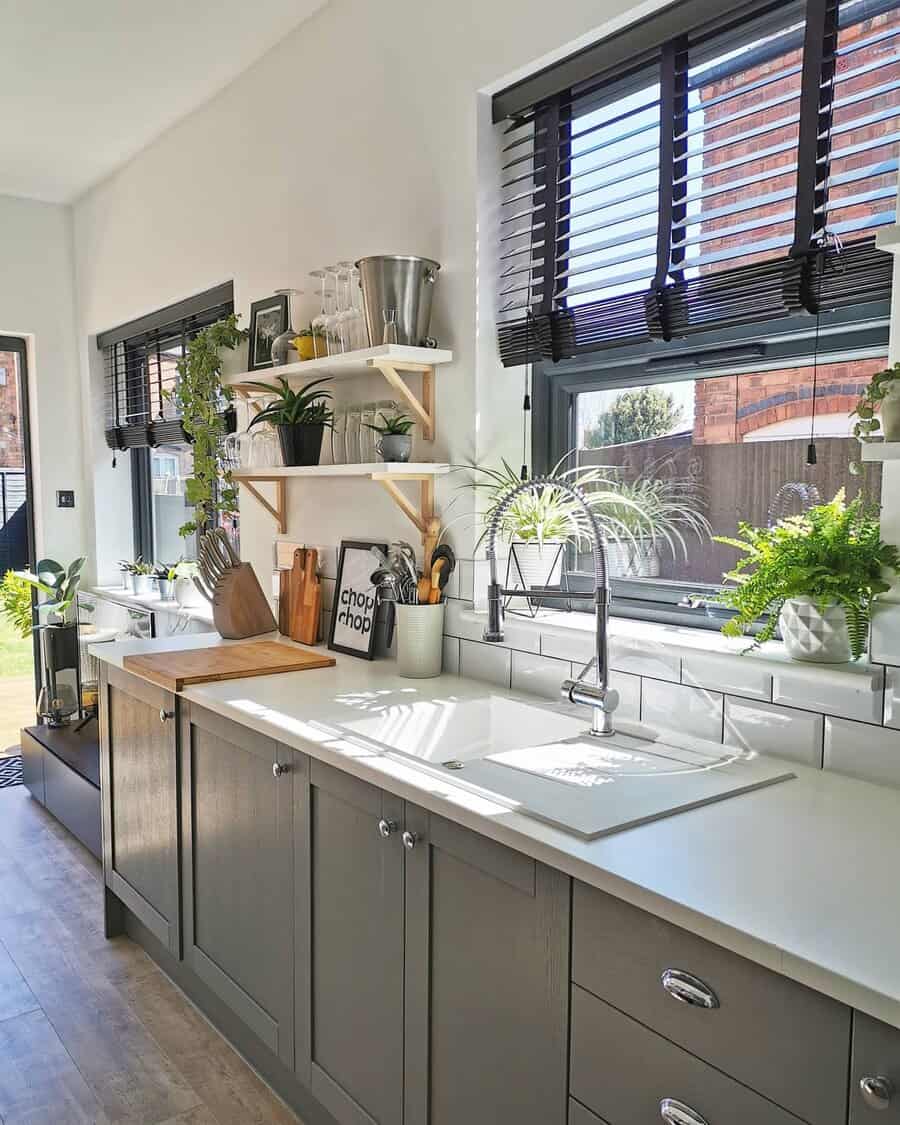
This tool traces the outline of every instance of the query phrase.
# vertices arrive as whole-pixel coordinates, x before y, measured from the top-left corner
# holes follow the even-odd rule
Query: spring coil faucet
[[[595,655],[574,680],[566,679],[561,686],[561,693],[570,703],[591,706],[592,712],[591,735],[608,736],[614,734],[612,715],[619,702],[618,693],[609,687],[608,651],[608,632],[610,592],[605,544],[595,515],[583,490],[558,478],[537,476],[511,488],[499,502],[488,523],[486,554],[490,567],[490,580],[488,588],[488,623],[483,635],[485,642],[496,643],[503,641],[503,598],[528,596],[528,591],[504,589],[498,582],[495,543],[503,518],[516,498],[527,491],[536,492],[545,487],[557,489],[573,498],[584,511],[591,533],[595,580],[594,600],[595,608]],[[571,592],[541,591],[540,598],[571,598]],[[584,682],[584,678],[593,668],[597,668],[597,686]]]

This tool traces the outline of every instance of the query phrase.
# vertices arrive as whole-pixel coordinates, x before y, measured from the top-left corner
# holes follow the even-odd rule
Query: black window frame
[[[576,398],[581,393],[671,382],[675,380],[757,372],[761,363],[773,370],[799,360],[811,362],[815,352],[815,319],[805,315],[774,322],[716,330],[678,341],[653,341],[588,354],[571,360],[535,363],[532,372],[531,458],[533,475],[546,473],[575,448]],[[714,596],[721,586],[666,580],[612,578],[612,615],[718,630],[722,623],[722,616],[708,610],[703,599]],[[890,302],[880,301],[821,314],[818,361],[821,365],[837,358],[862,358],[887,354],[890,325]],[[566,555],[565,582],[575,594],[593,591],[594,575],[578,569],[573,548]],[[570,605],[574,611],[593,612],[593,602],[575,597]]]

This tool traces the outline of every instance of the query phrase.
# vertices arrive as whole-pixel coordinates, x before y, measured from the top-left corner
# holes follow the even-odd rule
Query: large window
[[[184,355],[188,342],[200,331],[233,311],[232,284],[227,284],[101,335],[97,342],[104,352],[106,375],[106,437],[110,448],[131,458],[135,556],[159,563],[173,563],[183,556],[196,557],[196,542],[182,540],[177,531],[191,518],[184,487],[192,472],[192,456],[172,394],[178,379],[177,365]]]
[[[601,46],[496,97],[505,160],[501,207],[500,353],[506,365],[533,363],[533,462],[538,471],[568,455],[571,463],[603,467],[620,489],[670,517],[669,536],[635,531],[635,541],[609,544],[615,603],[622,613],[704,620],[703,594],[714,591],[736,556],[712,536],[733,535],[740,520],[763,525],[844,489],[879,497],[880,473],[874,466],[860,479],[848,469],[859,454],[848,415],[867,380],[886,363],[892,263],[873,243],[877,229],[895,221],[900,130],[900,3],[896,0],[807,0],[750,6],[687,0]],[[575,588],[588,560],[573,557],[570,563]]]

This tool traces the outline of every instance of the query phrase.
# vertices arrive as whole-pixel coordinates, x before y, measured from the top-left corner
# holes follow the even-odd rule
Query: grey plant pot
[[[393,462],[404,463],[409,461],[411,453],[412,443],[411,435],[393,434],[389,435],[385,434],[381,438],[375,447],[385,462]]]

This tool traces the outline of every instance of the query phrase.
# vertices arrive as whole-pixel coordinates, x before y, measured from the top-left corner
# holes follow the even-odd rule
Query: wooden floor
[[[296,1125],[297,1120],[134,943],[123,937],[107,943],[102,931],[100,866],[20,787],[0,790],[0,1121],[5,1125],[98,1125],[117,1122],[133,1125]]]

